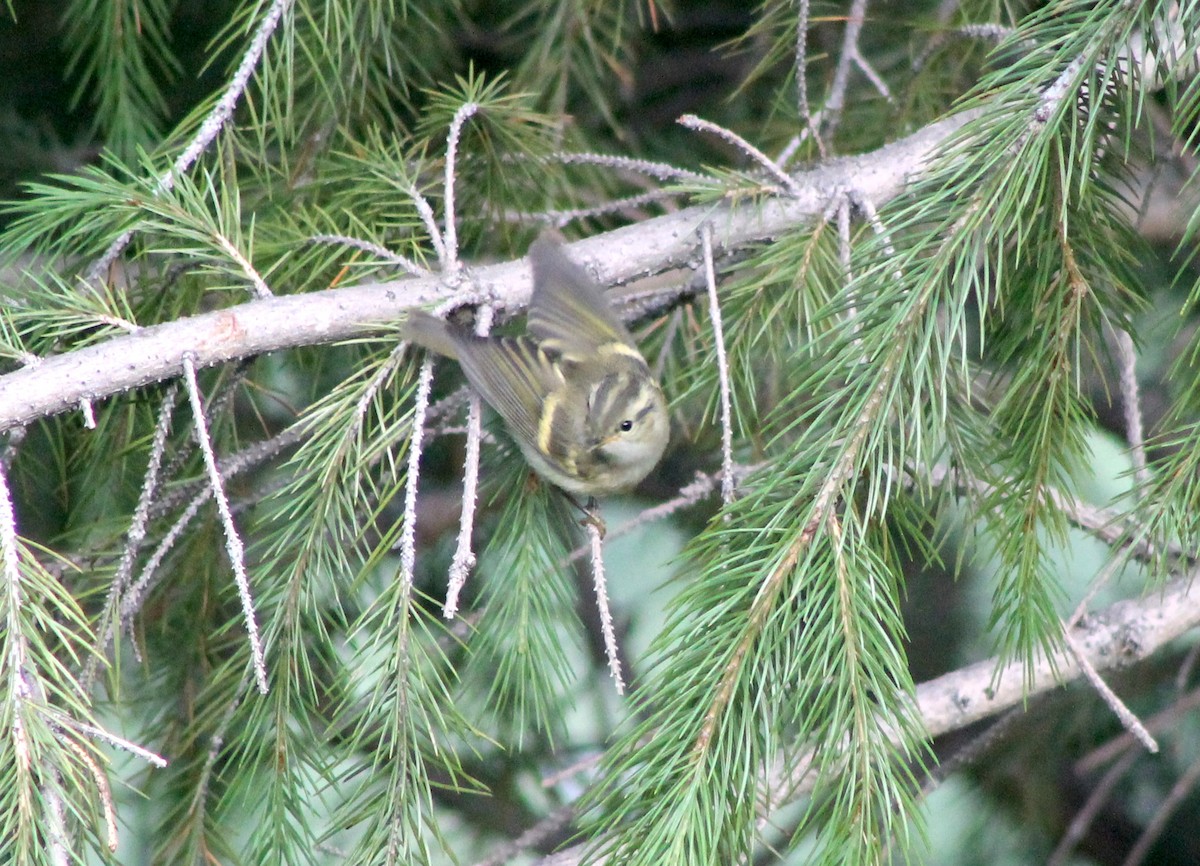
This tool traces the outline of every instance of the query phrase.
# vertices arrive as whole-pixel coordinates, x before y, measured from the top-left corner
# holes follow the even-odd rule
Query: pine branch
[[[146,328],[133,335],[43,360],[41,364],[0,376],[0,430],[71,409],[82,399],[98,399],[181,374],[184,354],[193,353],[197,368],[295,346],[319,344],[389,330],[406,309],[422,304],[472,297],[473,288],[449,289],[437,278],[399,280],[258,301]],[[672,269],[693,260],[700,246],[697,228],[706,220],[720,227],[718,246],[727,249],[774,236],[825,212],[828,188],[853,187],[878,204],[899,195],[941,145],[977,115],[971,112],[950,117],[871,154],[837,160],[794,177],[800,194],[741,207],[726,204],[693,207],[568,245],[568,256],[592,265],[603,282],[619,282]],[[514,309],[527,302],[531,287],[529,270],[522,260],[476,269],[474,280],[492,286],[498,310]]]
[[[1040,658],[1025,688],[1023,664],[1009,663],[1000,667],[998,657],[980,661],[916,686],[915,709],[930,737],[941,736],[1031,702],[1032,698],[1083,679],[1083,670],[1066,649],[1056,656]],[[1094,614],[1076,627],[1073,635],[1085,659],[1098,670],[1127,669],[1149,658],[1200,623],[1200,574],[1191,572],[1145,598],[1120,601]],[[801,749],[791,751],[786,763],[779,761],[763,781],[764,790],[776,792],[766,807],[765,815],[812,791],[814,752]],[[577,866],[593,844],[574,846],[538,860],[536,866]],[[586,862],[599,866],[607,861],[600,857]]]
[[[234,110],[246,87],[261,57],[272,34],[285,14],[292,7],[292,0],[273,0],[239,66],[219,100],[201,125],[195,136],[177,157],[171,169],[159,175],[155,181],[155,189],[169,191],[179,178],[186,173],[232,118]],[[134,229],[129,229],[113,240],[106,251],[88,269],[87,282],[98,281],[126,247],[134,235]]]

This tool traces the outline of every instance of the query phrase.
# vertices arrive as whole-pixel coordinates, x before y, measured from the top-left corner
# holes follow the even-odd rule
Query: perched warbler
[[[525,336],[478,336],[468,330],[415,310],[403,325],[404,336],[415,344],[458,361],[470,384],[502,418],[532,468],[550,483],[575,496],[594,497],[629,489],[643,479],[660,460],[669,439],[669,419],[665,398],[634,341],[597,286],[580,266],[569,260],[556,240],[543,235],[529,249],[534,282]]]

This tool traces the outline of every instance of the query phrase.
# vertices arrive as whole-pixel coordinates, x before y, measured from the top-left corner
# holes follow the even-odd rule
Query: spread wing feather
[[[599,346],[606,343],[619,342],[636,349],[636,345],[625,327],[610,306],[602,291],[581,267],[569,259],[555,240],[543,234],[531,246],[528,254],[532,264],[534,285],[528,317],[528,332],[541,345],[567,356],[588,355]]]
[[[526,337],[504,337],[480,338],[464,334],[457,342],[460,363],[468,379],[487,403],[497,411],[513,431],[518,441],[536,442],[541,409],[549,394],[563,387],[561,375],[544,352]]]

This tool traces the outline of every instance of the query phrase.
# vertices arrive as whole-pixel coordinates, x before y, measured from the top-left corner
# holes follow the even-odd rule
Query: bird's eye
[[[619,428],[622,432],[627,432],[631,431],[634,425],[633,421],[629,419],[625,419],[620,423]]]

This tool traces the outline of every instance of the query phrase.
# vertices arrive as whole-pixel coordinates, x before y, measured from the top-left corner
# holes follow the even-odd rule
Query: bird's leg
[[[606,525],[598,510],[599,506],[596,498],[589,496],[586,503],[582,503],[572,493],[561,491],[571,504],[575,506],[583,515],[583,519],[579,521],[581,526],[594,526],[598,531],[602,540],[606,534]]]

